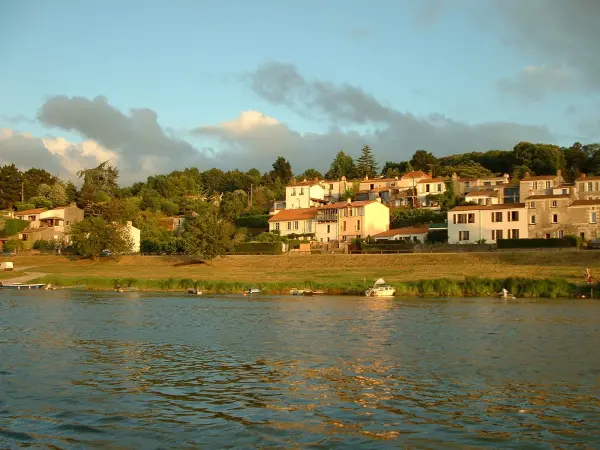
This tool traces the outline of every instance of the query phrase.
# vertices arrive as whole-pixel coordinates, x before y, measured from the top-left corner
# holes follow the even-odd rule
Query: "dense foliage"
[[[133,245],[132,238],[123,226],[117,223],[105,221],[103,217],[89,217],[72,225],[71,232],[71,237],[73,248],[78,255],[94,259],[98,257],[103,250],[108,250],[115,256],[125,253],[131,252]]]
[[[9,218],[8,220],[3,218],[4,226],[0,230],[0,237],[8,237],[13,236],[25,229],[29,225],[29,221]]]

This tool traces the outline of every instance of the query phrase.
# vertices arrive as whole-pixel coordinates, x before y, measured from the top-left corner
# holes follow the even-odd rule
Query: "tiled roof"
[[[16,216],[33,215],[42,214],[40,213],[44,212],[48,210],[45,208],[40,208],[36,209],[26,210],[18,212],[15,214]]]
[[[600,180],[600,176],[595,176],[593,175],[589,176],[585,176],[583,175],[576,180],[577,181],[586,181],[590,180],[591,181]]]
[[[498,192],[497,191],[489,190],[482,190],[480,191],[473,191],[466,194],[466,196],[476,197],[481,196],[497,197],[498,196]]]
[[[421,227],[408,227],[393,229],[391,229],[375,235],[372,237],[390,237],[400,235],[406,235],[423,234],[428,232],[430,226],[426,225]]]
[[[553,180],[557,178],[559,176],[557,175],[543,175],[539,176],[531,176],[525,177],[520,181],[530,181],[549,180]]]
[[[514,204],[505,204],[483,205],[469,205],[457,206],[450,211],[462,211],[483,210],[495,210],[514,209],[518,209],[526,207],[523,203],[516,203]]]
[[[342,202],[329,204],[321,207],[319,208],[326,209],[334,208],[338,209],[348,207],[353,207],[364,206],[373,203],[377,203],[377,201],[375,200],[366,200],[362,201],[354,201],[350,203],[346,202]]]
[[[317,212],[317,208],[308,208],[290,209],[282,210],[275,214],[275,215],[268,219],[268,222],[288,221],[293,220],[307,220],[315,218]]]
[[[566,194],[551,194],[547,195],[535,195],[527,197],[526,200],[535,200],[540,199],[538,200],[549,199],[570,198],[570,195]]]
[[[573,202],[570,206],[595,206],[599,205],[600,207],[600,199],[591,199],[587,200],[577,200]]]
[[[417,178],[423,178],[423,177],[427,178],[431,178],[431,176],[426,173],[422,171],[414,171],[407,173],[401,177],[402,179]]]
[[[435,183],[445,182],[446,180],[442,178],[433,178],[428,179],[424,179],[419,181],[418,184]]]

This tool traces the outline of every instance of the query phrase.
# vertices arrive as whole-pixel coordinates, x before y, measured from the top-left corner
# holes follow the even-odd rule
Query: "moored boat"
[[[303,295],[305,291],[300,289],[294,288],[290,290],[290,295],[298,296],[299,295]]]
[[[244,293],[248,295],[259,294],[261,293],[260,289],[256,288],[251,288],[247,290]]]
[[[303,295],[308,296],[320,295],[324,295],[326,293],[322,290],[312,290],[308,289],[303,291]]]
[[[193,295],[202,295],[203,291],[196,288],[192,288],[187,290],[187,293]]]
[[[379,278],[374,284],[372,288],[366,290],[365,293],[366,296],[375,297],[393,297],[395,294],[395,288],[387,284],[383,278]]]

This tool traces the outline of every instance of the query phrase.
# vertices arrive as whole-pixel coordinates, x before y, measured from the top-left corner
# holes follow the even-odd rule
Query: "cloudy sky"
[[[356,156],[364,144],[372,145],[379,162],[404,160],[421,147],[440,155],[493,148],[508,149],[522,140],[568,145],[578,140],[586,143],[600,140],[600,29],[600,2],[596,0],[304,0],[140,1],[136,0],[104,2],[5,0],[0,7],[0,164],[13,162],[22,167],[40,166],[66,177],[81,169],[108,159],[120,167],[124,183],[144,178],[149,174],[191,166],[266,170],[279,154],[289,159],[297,173],[311,166],[324,171],[340,148]]]

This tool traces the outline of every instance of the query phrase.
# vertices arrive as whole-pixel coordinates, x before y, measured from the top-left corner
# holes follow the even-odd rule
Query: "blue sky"
[[[441,155],[461,150],[509,148],[520,140],[543,140],[561,145],[600,139],[598,85],[590,78],[599,52],[588,47],[599,32],[578,30],[576,23],[599,8],[576,0],[569,3],[581,15],[565,18],[565,2],[530,0],[525,7],[511,0],[340,1],[240,1],[105,2],[7,0],[0,5],[0,38],[3,60],[0,75],[0,126],[37,137],[63,137],[73,144],[92,139],[105,147],[112,129],[90,129],[83,123],[90,108],[77,112],[77,124],[64,117],[73,117],[64,108],[36,121],[39,108],[54,96],[80,97],[91,100],[99,96],[106,97],[106,106],[121,111],[125,120],[134,108],[147,108],[158,114],[158,124],[169,138],[188,142],[192,151],[209,147],[221,157],[198,164],[231,167],[234,162],[266,168],[278,150],[301,170],[312,164],[325,171],[336,151],[350,144],[349,153],[358,153],[362,143],[371,144],[381,161],[405,159],[421,146]],[[335,111],[361,107],[363,99],[347,100],[345,86],[357,87],[363,95],[394,111],[393,122],[348,120]],[[289,67],[303,80],[291,88],[297,100],[273,101],[252,87],[257,71],[270,62],[269,89],[290,89],[277,73]],[[217,126],[251,110],[277,120],[277,126],[257,122],[256,129],[232,132]],[[144,155],[138,147],[143,135],[132,140],[125,137],[108,149],[124,164],[127,155]],[[568,46],[557,49],[544,27],[558,25],[555,33],[569,35]],[[442,129],[431,124],[430,115],[441,115],[453,122]],[[164,162],[170,169],[181,163],[154,152],[152,157]],[[134,130],[126,134],[143,133],[146,123],[130,122]],[[571,57],[577,49],[587,61]],[[344,135],[337,142],[332,127]],[[406,115],[427,123],[411,123]],[[486,123],[502,123],[488,131]],[[537,24],[523,22],[527,15]]]

